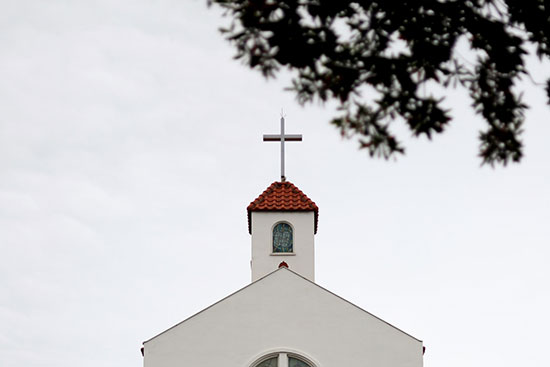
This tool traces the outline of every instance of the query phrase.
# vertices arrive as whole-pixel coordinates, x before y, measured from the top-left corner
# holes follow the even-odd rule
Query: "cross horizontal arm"
[[[281,135],[263,135],[263,141],[275,141],[280,142],[281,140]],[[302,135],[284,135],[284,140],[287,141],[302,141]]]

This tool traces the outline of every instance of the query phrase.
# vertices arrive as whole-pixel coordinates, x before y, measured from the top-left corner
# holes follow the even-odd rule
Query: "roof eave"
[[[318,226],[318,209],[312,210],[305,210],[307,209],[299,210],[267,210],[265,209],[261,210],[257,210],[247,209],[248,227],[249,234],[252,234],[252,227],[251,229],[252,223],[252,218],[251,213],[254,212],[313,212],[314,214],[314,234],[317,234]]]

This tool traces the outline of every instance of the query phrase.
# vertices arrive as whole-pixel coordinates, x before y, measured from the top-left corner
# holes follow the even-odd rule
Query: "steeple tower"
[[[252,257],[251,262],[252,282],[278,269],[280,263],[285,262],[288,268],[314,282],[314,236],[317,232],[318,216],[318,206],[292,183],[287,181],[273,183],[247,207],[249,232],[252,236]]]

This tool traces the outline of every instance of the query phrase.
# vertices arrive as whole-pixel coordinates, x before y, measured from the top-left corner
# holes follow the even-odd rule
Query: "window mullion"
[[[278,367],[288,367],[288,355],[285,353],[281,353],[279,354],[278,363]]]

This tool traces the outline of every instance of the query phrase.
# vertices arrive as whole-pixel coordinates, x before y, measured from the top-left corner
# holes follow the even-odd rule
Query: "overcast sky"
[[[263,133],[277,133],[281,108],[287,116],[287,132],[304,134],[304,142],[287,144],[287,177],[320,206],[319,230],[316,239],[316,282],[425,342],[425,367],[549,366],[550,281],[550,126],[544,92],[525,82],[525,99],[531,106],[524,129],[525,157],[521,164],[502,168],[480,167],[477,136],[484,123],[472,111],[463,91],[451,92],[446,101],[455,118],[448,130],[433,141],[412,138],[403,127],[395,126],[407,147],[407,156],[388,161],[370,159],[353,140],[343,140],[328,122],[334,112],[334,105],[300,107],[284,88],[289,84],[287,75],[269,82],[231,58],[235,54],[216,29],[227,22],[217,9],[207,9],[204,0],[0,1],[0,365],[4,367],[141,366],[140,343],[250,282],[250,237],[247,231],[246,206],[279,176],[278,144],[260,142]],[[533,63],[535,81],[543,81],[550,67]]]

